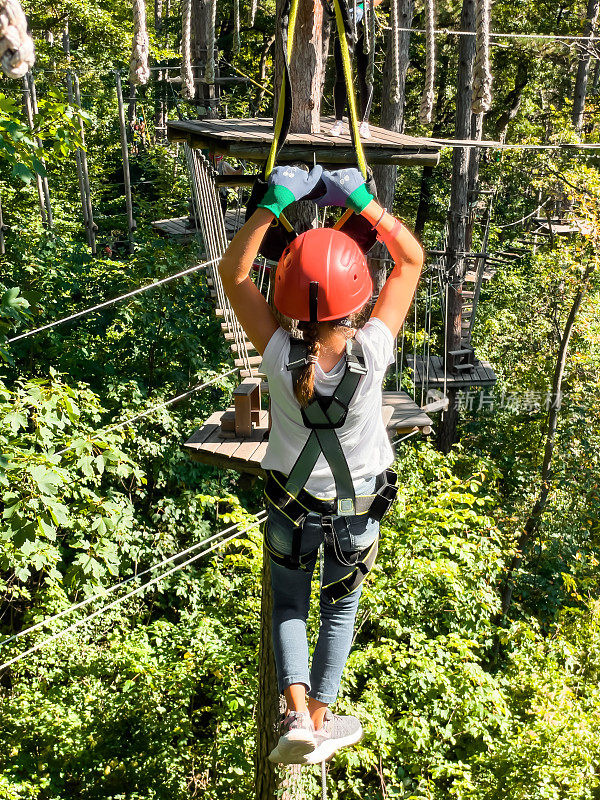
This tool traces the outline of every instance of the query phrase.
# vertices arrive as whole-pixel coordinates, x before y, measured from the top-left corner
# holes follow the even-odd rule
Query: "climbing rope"
[[[209,0],[210,9],[209,12],[209,19],[207,43],[207,57],[204,78],[206,83],[213,84],[215,80],[215,73],[216,69],[215,58],[216,28],[216,18],[217,0]]]
[[[182,94],[185,99],[190,100],[195,97],[195,89],[194,78],[191,59],[191,24],[192,0],[182,0],[182,34],[181,53],[182,57],[181,68]]]
[[[103,614],[128,599],[139,594],[168,577],[177,571],[193,563],[202,557],[261,524],[265,520],[263,516],[246,528],[236,530],[230,535],[191,557],[182,563],[175,566],[111,602],[84,618],[79,620],[60,631],[39,642],[35,645],[0,665],[0,672],[61,638]]]
[[[367,35],[370,39],[369,49],[369,56],[367,72],[367,84],[371,87],[371,102],[374,89],[375,62],[376,46],[376,24],[377,20],[375,7],[370,8],[369,21],[368,26],[365,19],[365,41],[367,41]]]
[[[188,275],[205,268],[217,262],[203,262],[202,263],[131,291],[93,306],[64,317],[8,339],[6,343],[12,343],[58,326],[82,317],[93,312],[101,310],[121,301],[135,296],[139,294],[170,282],[178,278]]]
[[[491,105],[491,90],[492,78],[490,64],[490,34],[491,0],[476,0],[476,52],[473,73],[472,108],[473,113],[478,114],[487,112]]]
[[[258,6],[258,0],[251,0],[249,7],[249,14],[248,19],[250,27],[254,27]]]
[[[390,16],[392,49],[392,67],[391,94],[391,99],[395,102],[399,102],[400,98],[400,37],[399,14],[399,0],[390,0]]]
[[[27,19],[18,0],[0,0],[0,62],[3,71],[9,78],[22,78],[34,64],[35,58],[34,43],[28,31]]]
[[[434,100],[435,74],[435,38],[434,34],[435,22],[435,17],[434,0],[425,0],[426,14],[426,38],[425,42],[426,54],[426,68],[425,83],[420,104],[419,117],[421,124],[429,124],[432,119]]]
[[[232,50],[234,54],[238,53],[240,49],[240,0],[233,0],[234,23],[233,44]]]
[[[133,0],[133,22],[134,30],[129,75],[129,80],[132,85],[143,85],[147,83],[150,76],[149,63],[149,40],[146,22],[146,9],[144,0]]]

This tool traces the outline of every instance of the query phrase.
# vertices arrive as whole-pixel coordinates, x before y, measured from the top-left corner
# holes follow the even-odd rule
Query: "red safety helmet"
[[[274,303],[279,312],[290,318],[308,322],[327,321],[342,319],[362,308],[371,296],[373,289],[372,281],[363,252],[352,238],[338,230],[330,228],[317,228],[309,230],[295,238],[284,250],[278,264],[275,278]]]

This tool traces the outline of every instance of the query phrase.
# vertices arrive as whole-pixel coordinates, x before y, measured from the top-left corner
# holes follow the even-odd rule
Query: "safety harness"
[[[276,471],[269,471],[265,489],[266,499],[294,524],[291,554],[283,554],[276,550],[267,539],[267,547],[274,561],[290,569],[313,569],[319,549],[301,555],[303,529],[309,513],[318,513],[324,533],[324,544],[334,556],[340,565],[351,568],[344,578],[322,588],[331,601],[335,602],[355,590],[372,567],[377,554],[378,539],[371,545],[355,554],[344,554],[339,541],[339,535],[353,518],[367,514],[374,520],[380,520],[392,504],[397,492],[397,477],[393,470],[386,470],[377,477],[375,494],[356,497],[351,473],[336,431],[344,425],[350,404],[362,377],[367,371],[361,344],[352,338],[346,343],[345,370],[340,382],[331,396],[322,396],[315,392],[313,399],[302,411],[303,424],[310,429],[310,434],[288,476]],[[321,499],[307,492],[304,488],[321,454],[325,456],[332,473],[336,488],[336,498],[332,500]],[[309,362],[308,349],[305,342],[293,339],[290,345],[290,361],[287,366],[295,388],[301,368]]]

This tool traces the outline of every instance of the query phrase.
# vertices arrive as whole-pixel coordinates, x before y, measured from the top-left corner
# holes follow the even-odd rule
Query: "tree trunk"
[[[590,63],[591,59],[590,49],[591,43],[588,43],[586,49],[581,52],[579,58],[577,74],[575,84],[572,118],[573,124],[576,130],[580,131],[583,126],[585,103]],[[588,0],[586,15],[586,22],[584,30],[584,36],[589,36],[593,34],[595,30],[600,4],[600,0]]]
[[[270,562],[268,552],[263,545],[262,595],[261,604],[261,622],[258,671],[259,689],[256,713],[257,725],[256,740],[255,781],[255,800],[272,800],[276,796],[277,778],[274,766],[268,759],[268,755],[275,745],[277,738],[276,730],[279,705],[279,698],[272,644],[271,620],[272,614],[272,596],[270,576]]]
[[[259,72],[257,81],[261,84],[262,88],[257,88],[252,104],[252,114],[258,114],[260,106],[264,98],[267,79],[267,63],[268,55],[275,41],[275,35],[270,36],[265,33],[263,40],[263,47],[261,52],[261,56],[259,64]]]
[[[293,102],[290,129],[291,133],[320,133],[321,88],[324,77],[325,63],[323,56],[323,5],[321,0],[300,0],[297,16],[292,57],[290,63],[290,76],[293,89]],[[316,208],[311,201],[301,201],[286,211],[286,216],[299,232],[312,228]],[[283,66],[281,55],[281,44],[278,42],[279,56],[276,60],[276,87],[280,86]],[[306,163],[312,168],[312,157],[307,153]],[[278,12],[281,8],[281,2],[278,2]],[[276,99],[279,92],[277,88]]]
[[[476,202],[479,176],[480,148],[471,148],[471,152],[469,158],[467,200],[471,206]],[[481,141],[483,129],[483,113],[471,115],[471,138],[475,141]],[[474,213],[471,211],[466,222],[465,243],[465,251],[471,251],[474,222]]]
[[[521,103],[523,91],[527,84],[529,79],[530,64],[527,60],[518,62],[516,75],[513,89],[509,92],[503,104],[503,109],[498,116],[495,123],[495,138],[503,142],[505,141],[508,125],[516,116],[519,110]]]
[[[410,32],[404,31],[399,32],[400,62],[399,80],[400,88],[399,100],[395,102],[390,90],[393,70],[392,59],[389,55],[392,51],[392,30],[386,32],[385,51],[388,55],[384,61],[382,86],[383,90],[380,125],[384,128],[396,132],[402,132],[404,125],[405,88],[406,75],[409,64],[409,54]],[[397,166],[375,165],[373,171],[377,187],[378,197],[381,205],[392,211],[394,200],[397,171]],[[411,28],[414,10],[414,0],[400,0],[399,7],[399,22],[401,28]]]
[[[447,344],[444,356],[447,365],[449,351],[460,349],[461,343],[462,289],[466,264],[464,257],[466,242],[466,224],[468,209],[469,160],[472,148],[456,147],[453,152],[453,167],[446,261],[446,274],[449,281],[447,311]],[[457,139],[469,139],[471,135],[471,123],[472,75],[475,52],[475,36],[461,36],[459,43],[459,63],[458,67],[455,135]],[[451,402],[442,419],[438,441],[440,449],[447,453],[455,442],[458,414],[455,403]],[[460,30],[475,31],[475,0],[463,0]]]
[[[551,403],[548,414],[544,453],[540,478],[541,482],[540,491],[518,541],[517,546],[501,590],[501,611],[495,622],[498,626],[506,616],[510,606],[514,587],[513,576],[534,536],[546,505],[551,486],[551,468],[560,408],[561,391],[569,344],[575,321],[585,295],[590,277],[595,268],[595,260],[590,258],[580,285],[573,300],[560,343],[553,377]],[[493,652],[493,661],[497,660],[499,649],[499,638],[496,634]]]

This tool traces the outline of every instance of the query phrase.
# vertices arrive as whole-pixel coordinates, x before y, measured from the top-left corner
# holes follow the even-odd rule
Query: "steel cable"
[[[173,567],[142,585],[111,602],[84,618],[73,623],[64,629],[43,640],[17,656],[0,665],[0,673],[5,669],[78,628],[128,599],[140,593],[179,570],[189,565],[205,555],[242,534],[247,532],[262,523],[263,518],[245,529],[236,531],[226,538],[212,545],[204,551],[196,554],[182,563]]]

